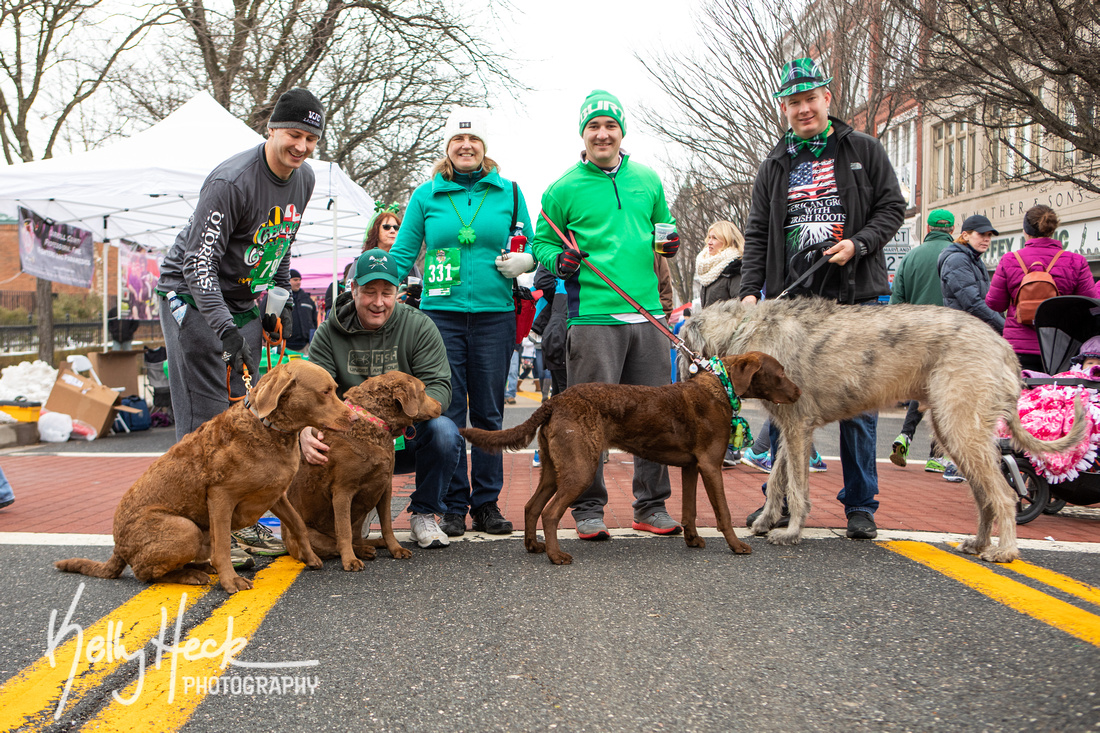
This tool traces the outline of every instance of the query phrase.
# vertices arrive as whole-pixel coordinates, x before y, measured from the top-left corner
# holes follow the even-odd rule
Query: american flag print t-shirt
[[[837,135],[829,135],[826,147],[819,159],[804,148],[791,161],[785,234],[789,263],[786,285],[792,283],[807,270],[820,255],[811,249],[826,239],[842,240],[845,212],[837,190],[835,171]],[[826,274],[831,268],[825,267],[815,273],[810,282],[804,283],[794,292],[819,292]]]

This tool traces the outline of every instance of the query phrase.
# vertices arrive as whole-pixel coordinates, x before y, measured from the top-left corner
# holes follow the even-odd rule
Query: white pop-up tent
[[[98,239],[108,239],[113,245],[124,239],[162,251],[170,246],[193,212],[203,181],[219,163],[231,156],[261,143],[264,139],[218,104],[208,93],[201,92],[162,121],[133,136],[88,152],[0,168],[0,211],[14,217],[18,206],[23,206],[46,218],[91,230]],[[292,250],[292,257],[331,255],[334,271],[339,257],[341,261],[359,250],[373,209],[373,200],[333,162],[307,161],[316,174],[316,185]]]

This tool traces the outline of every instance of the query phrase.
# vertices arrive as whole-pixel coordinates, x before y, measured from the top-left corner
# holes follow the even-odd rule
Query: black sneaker
[[[852,539],[874,539],[877,535],[877,528],[871,514],[863,511],[856,511],[848,515],[848,520],[846,536]]]
[[[784,511],[781,515],[774,527],[775,528],[781,528],[789,526],[790,516],[788,512]],[[751,527],[758,517],[763,513],[764,508],[763,506],[746,517],[746,526]]]
[[[510,534],[513,530],[513,525],[503,517],[496,502],[489,502],[472,511],[472,530],[485,532],[491,534]]]
[[[441,530],[449,537],[459,537],[465,534],[466,528],[465,515],[454,513],[445,513],[442,518],[438,523]]]

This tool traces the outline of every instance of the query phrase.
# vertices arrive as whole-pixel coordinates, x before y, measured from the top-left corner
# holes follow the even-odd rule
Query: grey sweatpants
[[[567,378],[569,386],[592,382],[654,386],[670,384],[669,343],[664,335],[649,322],[635,324],[607,325],[576,325],[569,328],[567,338]],[[634,472],[632,488],[635,499],[632,506],[635,520],[642,520],[658,509],[663,511],[671,490],[666,466],[634,456]],[[602,517],[608,497],[601,463],[591,486],[572,504],[574,521]]]
[[[166,344],[171,398],[177,441],[196,429],[204,422],[227,409],[230,405],[226,387],[226,363],[221,359],[222,347],[221,340],[194,306],[188,306],[181,326],[170,312],[165,297],[160,297],[160,320]],[[251,350],[254,361],[258,363],[262,339],[261,321],[257,318],[240,329]],[[234,398],[245,395],[244,383],[240,372],[233,372],[230,384]],[[253,387],[258,382],[259,374],[253,371],[252,378]]]

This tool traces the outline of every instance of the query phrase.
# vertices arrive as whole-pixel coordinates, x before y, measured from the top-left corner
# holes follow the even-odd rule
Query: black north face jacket
[[[857,254],[842,268],[829,264],[825,270],[844,270],[828,276],[823,295],[843,303],[866,301],[890,293],[883,247],[895,236],[903,221],[906,205],[892,166],[883,147],[877,139],[857,131],[838,119],[830,117],[837,137],[835,172],[838,193],[845,211],[844,236],[857,244]],[[759,299],[765,286],[769,297],[776,297],[788,284],[788,259],[784,227],[788,205],[787,200],[791,160],[784,139],[780,141],[761,165],[754,183],[750,212],[746,227],[741,286],[738,297],[754,295]]]

